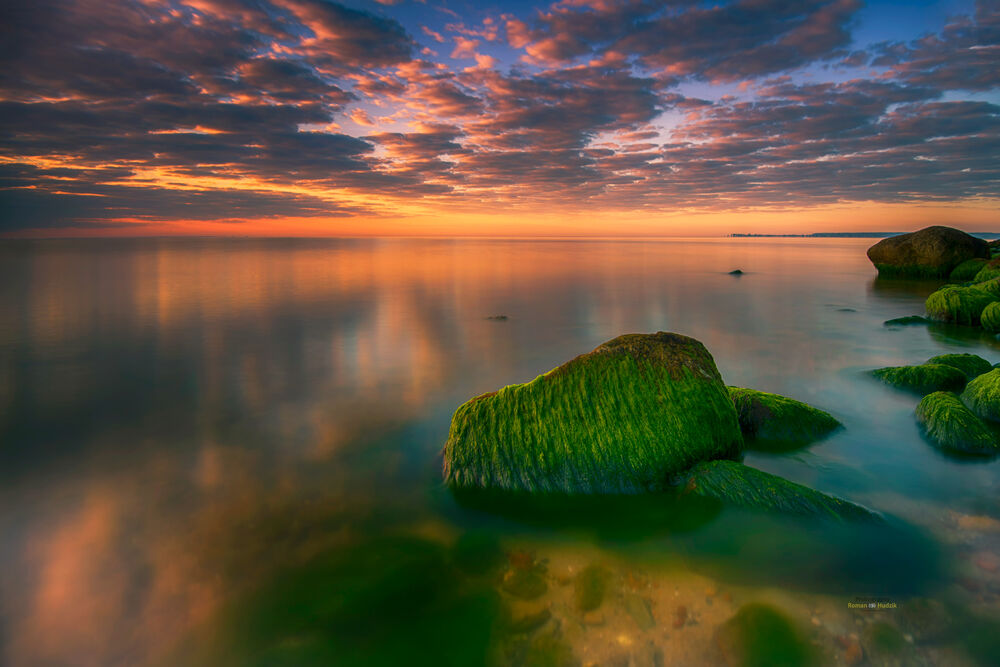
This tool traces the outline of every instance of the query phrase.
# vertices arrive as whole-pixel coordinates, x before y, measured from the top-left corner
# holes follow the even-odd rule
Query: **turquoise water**
[[[873,382],[863,371],[962,350],[1000,362],[1000,343],[978,331],[941,327],[884,327],[884,320],[921,312],[934,283],[877,281],[864,253],[870,239],[678,239],[661,241],[163,240],[6,242],[0,245],[0,632],[3,664],[717,664],[733,657],[720,650],[717,629],[746,602],[764,601],[784,611],[827,663],[850,663],[856,643],[870,664],[973,664],[987,652],[1000,604],[1000,463],[947,457],[924,442],[912,417],[917,398]],[[599,499],[570,504],[459,503],[440,483],[441,452],[453,409],[472,396],[533,377],[621,333],[659,330],[691,335],[707,345],[727,383],[786,394],[828,410],[847,426],[826,441],[788,455],[747,454],[746,463],[881,511],[888,528],[836,527],[730,511],[678,517],[653,498]],[[579,572],[595,563],[608,573],[608,591],[598,611],[586,614],[573,605]],[[876,636],[881,622],[900,632],[903,644],[886,654]],[[897,607],[868,613],[847,607],[856,598],[879,598]],[[530,600],[510,593],[519,577],[546,590]]]

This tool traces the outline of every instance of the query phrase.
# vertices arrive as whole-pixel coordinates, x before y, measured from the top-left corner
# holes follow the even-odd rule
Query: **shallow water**
[[[967,629],[991,628],[1000,606],[1000,462],[950,458],[923,442],[912,415],[917,399],[865,378],[865,368],[919,362],[942,352],[969,351],[1000,362],[1000,343],[975,331],[940,327],[884,327],[885,319],[923,312],[923,299],[937,284],[877,281],[864,253],[870,239],[696,239],[651,241],[179,240],[5,242],[0,245],[0,644],[4,664],[624,664],[717,664],[724,659],[716,630],[746,602],[766,601],[785,611],[826,662],[849,664],[857,651],[872,664],[971,664],[984,650]],[[453,408],[474,395],[531,378],[621,333],[659,330],[687,333],[707,345],[727,383],[786,394],[831,411],[847,428],[806,450],[783,455],[747,454],[746,463],[884,512],[889,528],[833,526],[727,511],[677,516],[653,497],[569,505],[459,502],[440,483],[441,452]],[[609,573],[608,593],[597,611],[587,615],[573,604],[577,574],[592,563]],[[527,602],[503,590],[512,573],[538,575],[547,592]],[[905,635],[903,648],[884,654],[873,629],[882,620]],[[898,609],[869,612],[847,608],[857,597],[892,601]],[[917,604],[937,608],[931,633],[907,611]],[[548,611],[539,628],[517,633],[516,621]]]

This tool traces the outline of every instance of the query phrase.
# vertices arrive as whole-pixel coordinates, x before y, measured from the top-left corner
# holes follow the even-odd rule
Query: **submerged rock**
[[[905,316],[902,317],[891,319],[884,322],[884,326],[900,326],[923,325],[930,324],[932,321],[922,316]]]
[[[882,520],[878,515],[863,507],[734,461],[719,460],[698,464],[679,480],[684,493],[717,500],[730,505],[751,509],[830,519],[838,521],[869,520]]]
[[[967,381],[967,376],[963,371],[951,365],[936,363],[927,363],[922,365],[879,368],[871,372],[873,376],[883,382],[897,388],[915,392],[924,395],[937,391],[961,391]]]
[[[977,355],[969,353],[951,353],[936,356],[927,360],[924,364],[941,364],[953,367],[963,372],[969,380],[988,372],[993,368],[992,364],[983,358]]]
[[[746,388],[728,387],[736,409],[741,430],[748,446],[769,449],[790,449],[814,442],[842,426],[840,422],[827,413],[805,403],[776,394]]]
[[[611,573],[605,568],[598,565],[590,565],[576,576],[574,588],[574,599],[577,609],[582,612],[588,612],[598,609],[603,602],[611,581]]]
[[[934,292],[926,299],[925,306],[927,313],[931,318],[944,322],[957,324],[974,325],[978,324],[983,310],[991,303],[998,300],[996,295],[983,285],[965,286],[946,286]]]
[[[970,382],[961,396],[962,401],[977,415],[981,418],[993,421],[1000,421],[1000,369],[994,369],[981,375]]]
[[[980,322],[983,329],[991,333],[1000,333],[1000,302],[994,302],[987,305],[982,312],[980,316]]]
[[[950,280],[960,282],[967,282],[973,280],[983,267],[987,264],[988,260],[984,258],[978,257],[963,262],[953,269],[949,276]]]
[[[453,488],[476,488],[569,493],[633,493],[662,489],[668,479],[700,461],[737,455],[743,443],[736,411],[711,355],[699,341],[682,335],[661,332],[654,334],[629,334],[614,339],[525,384],[515,385],[472,399],[456,409],[444,453],[444,477]]]
[[[636,623],[643,630],[648,630],[652,628],[657,624],[652,614],[649,601],[645,598],[634,593],[626,593],[623,598],[623,604],[627,613]]]
[[[815,649],[796,625],[783,613],[771,606],[759,603],[751,603],[743,606],[715,631],[715,641],[725,663],[731,667],[762,667],[775,665],[796,666],[817,664],[819,660]]]
[[[868,249],[867,254],[881,276],[945,278],[960,264],[974,258],[988,259],[990,255],[986,241],[979,239],[959,230],[942,226],[933,226],[910,233],[883,239]]]
[[[547,583],[541,573],[533,569],[512,568],[505,574],[502,584],[503,590],[514,597],[527,600],[535,599],[546,593],[548,589]]]
[[[962,403],[958,396],[949,392],[935,392],[924,397],[916,408],[916,416],[926,435],[932,442],[944,449],[973,454],[993,454],[999,451],[996,436],[980,418]]]

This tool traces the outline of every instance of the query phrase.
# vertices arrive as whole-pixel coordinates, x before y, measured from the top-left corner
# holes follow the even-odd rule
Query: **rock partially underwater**
[[[990,253],[986,242],[959,230],[941,226],[932,226],[918,231],[884,239],[868,249],[867,254],[881,276],[917,278],[946,278],[962,263],[975,258],[990,259]]]
[[[962,401],[980,418],[1000,423],[1000,369],[994,369],[977,377],[970,382],[961,396]]]
[[[634,493],[662,489],[666,480],[701,461],[738,455],[742,442],[736,411],[712,357],[700,342],[685,336],[663,332],[647,335],[629,334],[614,339],[525,384],[515,385],[473,399],[456,409],[444,453],[444,475],[449,486],[536,492],[587,493]]]
[[[962,453],[991,455],[999,452],[996,435],[975,413],[964,405],[956,394],[948,392],[935,392],[923,398],[916,409],[916,416],[928,439],[941,448]]]
[[[727,505],[759,510],[842,521],[881,521],[880,516],[863,507],[734,461],[718,460],[698,464],[680,480],[684,493],[717,500]]]
[[[926,311],[931,318],[942,322],[967,325],[978,325],[984,309],[990,304],[998,300],[997,296],[989,287],[990,283],[968,286],[946,286],[929,295],[925,303]]]
[[[961,391],[968,379],[965,373],[952,365],[937,363],[927,363],[922,365],[889,367],[877,369],[871,372],[873,376],[886,384],[901,389],[923,395],[938,391]]]
[[[842,426],[840,422],[828,413],[802,402],[776,394],[746,388],[728,387],[737,411],[740,427],[748,447],[772,450],[785,450],[803,446],[821,439]]]
[[[993,367],[991,363],[985,359],[977,355],[969,353],[951,353],[936,356],[927,360],[924,364],[939,364],[951,366],[963,372],[969,380],[991,371]]]

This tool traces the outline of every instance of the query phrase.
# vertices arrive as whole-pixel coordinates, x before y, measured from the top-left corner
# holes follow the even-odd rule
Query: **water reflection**
[[[911,414],[916,401],[861,378],[860,369],[915,362],[960,347],[997,362],[996,343],[964,330],[882,327],[883,320],[921,312],[927,286],[901,288],[873,283],[862,241],[741,239],[642,242],[161,240],[11,242],[0,245],[0,546],[4,664],[138,664],[186,659],[207,664],[323,655],[334,649],[359,658],[395,636],[400,646],[437,638],[438,626],[389,615],[389,601],[431,605],[441,626],[459,617],[469,622],[466,658],[519,607],[493,584],[456,570],[453,549],[464,532],[484,533],[501,544],[505,559],[528,546],[549,564],[553,605],[559,605],[561,575],[594,560],[607,563],[621,582],[601,630],[562,630],[549,649],[566,639],[575,655],[609,646],[620,653],[611,630],[633,623],[622,601],[640,571],[653,615],[670,619],[666,592],[729,586],[737,600],[773,595],[788,609],[821,604],[806,594],[923,593],[974,581],[974,604],[990,610],[1000,586],[980,555],[996,549],[999,532],[954,517],[1000,517],[997,466],[948,461],[922,441]],[[528,379],[623,332],[671,330],[697,337],[709,348],[728,383],[786,393],[829,409],[847,428],[807,451],[790,456],[749,454],[752,465],[918,523],[892,539],[845,534],[726,512],[664,514],[666,506],[608,506],[551,514],[461,505],[440,487],[439,456],[453,408],[472,395]],[[357,618],[386,621],[347,647],[339,634],[317,637],[311,621],[341,624],[343,608],[321,606],[338,592],[311,585],[321,574],[342,583],[373,554],[420,587],[445,578],[453,584],[421,593],[371,574],[358,577]],[[699,607],[704,628],[656,634],[654,647],[681,664],[710,663],[711,629],[733,610],[717,601],[714,611]],[[281,616],[290,594],[312,621]]]

